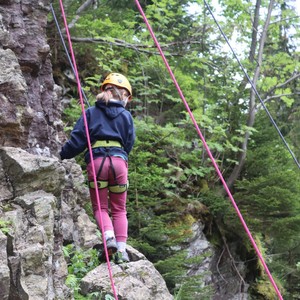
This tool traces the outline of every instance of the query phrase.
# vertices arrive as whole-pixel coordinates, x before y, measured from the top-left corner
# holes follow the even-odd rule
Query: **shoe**
[[[116,239],[112,237],[106,240],[106,245],[108,253],[109,258],[110,260],[117,251],[117,246]],[[103,249],[99,250],[99,254],[98,256],[100,261],[106,261],[106,256],[104,248],[104,244],[102,244],[102,248]]]
[[[111,252],[112,254],[116,253],[118,248],[117,247],[117,243],[115,238],[113,237],[106,240],[106,246],[108,250],[109,254]]]
[[[120,264],[129,262],[130,261],[129,258],[128,254],[125,249],[124,251],[117,251],[114,256],[114,260],[116,264]]]

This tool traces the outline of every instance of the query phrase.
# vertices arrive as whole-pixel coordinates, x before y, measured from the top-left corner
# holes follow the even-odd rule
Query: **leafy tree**
[[[237,190],[235,194],[239,204],[247,218],[248,222],[254,231],[262,234],[267,248],[266,257],[275,274],[277,275],[288,289],[287,297],[291,297],[295,293],[299,293],[299,286],[295,283],[299,281],[299,274],[295,268],[296,264],[300,260],[299,244],[300,220],[299,216],[300,208],[300,199],[299,172],[287,151],[281,147],[276,139],[276,134],[272,129],[271,125],[267,124],[265,120],[260,120],[260,126],[264,126],[264,129],[260,129],[254,134],[249,151],[246,166],[246,170],[243,180],[239,181],[236,186]]]
[[[190,233],[191,222],[206,214],[208,208],[225,234],[230,235],[230,231],[241,232],[241,227],[230,205],[220,192],[220,183],[186,113],[185,109],[144,24],[132,1],[69,1],[66,8],[81,77],[90,100],[98,92],[101,76],[110,71],[122,72],[129,77],[134,89],[134,101],[128,106],[134,116],[137,130],[137,141],[130,159],[130,188],[128,210],[130,229],[130,242],[155,263],[165,277],[169,287],[181,299],[188,299],[188,289],[194,294],[200,291],[192,288],[200,278],[187,277],[180,258],[183,253],[174,251]],[[299,176],[289,154],[281,142],[239,66],[225,46],[225,42],[202,1],[156,1],[143,1],[142,5],[193,113],[249,225],[261,239],[269,263],[286,290],[287,299],[299,294],[299,248],[297,242],[299,235]],[[234,43],[239,57],[260,95],[282,132],[299,156],[299,93],[298,89],[299,71],[299,21],[294,10],[292,1],[250,1],[220,0],[218,10],[213,8],[225,33]],[[55,78],[58,83],[63,79],[61,74],[69,67],[50,18],[49,27]],[[80,112],[75,111],[74,100],[65,112],[70,127]],[[256,282],[254,294],[267,292],[266,278],[260,276]],[[67,93],[77,99],[74,82],[64,82]],[[188,5],[198,3],[200,14],[189,13]],[[197,213],[191,217],[186,208],[189,204],[198,208]],[[240,243],[245,243],[251,252],[246,236],[242,233]],[[182,284],[178,289],[174,288],[179,280]],[[175,266],[170,272],[169,265]]]

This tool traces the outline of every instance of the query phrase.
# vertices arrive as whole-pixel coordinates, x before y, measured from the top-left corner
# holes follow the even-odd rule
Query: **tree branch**
[[[298,93],[282,94],[279,95],[269,96],[264,100],[262,101],[265,103],[273,99],[282,98],[280,97],[287,96],[292,96],[296,94],[300,94],[300,92]]]
[[[146,50],[149,49],[155,49],[157,48],[153,45],[137,44],[132,44],[120,39],[110,39],[99,37],[95,38],[89,37],[72,37],[72,42],[85,43],[95,43],[113,45],[115,46],[127,48],[153,55],[160,55],[160,53],[156,51]],[[200,44],[202,43],[198,41],[189,40],[184,41],[168,43],[168,44],[161,45],[162,50],[167,50],[171,47],[176,46]],[[168,55],[177,56],[183,56],[183,54],[177,53],[172,53]]]
[[[295,73],[295,74],[284,82],[271,88],[266,94],[266,95],[270,95],[273,94],[276,89],[284,88],[286,86],[291,82],[299,78],[300,77],[300,73]],[[295,92],[297,93],[284,94],[268,96],[266,96],[265,100],[262,101],[265,103],[270,100],[273,99],[279,98],[283,96],[291,96],[296,94],[296,95],[300,94],[300,93]]]
[[[222,234],[222,238],[223,242],[228,254],[231,261],[233,267],[236,273],[240,279],[240,286],[244,287],[245,286],[245,282],[237,267],[234,259],[231,253],[228,245],[226,241],[226,239]]]
[[[218,259],[216,266],[216,268],[219,274],[223,281],[226,281],[224,282],[228,283],[224,277],[221,273],[219,269],[220,262],[223,255],[225,251],[225,247],[223,247],[222,251]]]
[[[93,5],[94,0],[87,0],[77,9],[76,14],[72,21],[69,23],[68,28],[70,29],[75,26],[76,23],[80,17],[81,13],[87,9],[92,3]],[[65,32],[65,29],[63,29],[62,32]]]
[[[288,79],[284,82],[280,84],[275,86],[271,89],[269,90],[267,94],[272,94],[276,89],[285,87],[288,84],[294,80],[300,77],[300,73],[295,73],[292,77]]]

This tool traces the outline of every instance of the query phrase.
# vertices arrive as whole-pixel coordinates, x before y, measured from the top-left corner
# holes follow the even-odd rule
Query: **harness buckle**
[[[108,181],[99,181],[101,180],[97,181],[97,183],[98,189],[102,189],[108,187]],[[95,185],[94,181],[88,181],[88,187],[94,189],[95,189]]]

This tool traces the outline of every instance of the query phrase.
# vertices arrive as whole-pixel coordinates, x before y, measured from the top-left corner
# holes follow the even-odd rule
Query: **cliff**
[[[91,221],[83,207],[90,200],[81,170],[74,160],[59,162],[56,154],[65,139],[62,120],[61,88],[54,83],[51,62],[51,50],[47,42],[46,29],[50,0],[0,0],[0,99],[1,103],[0,124],[0,292],[0,300],[36,299],[74,299],[73,292],[65,285],[68,263],[63,253],[63,245],[73,244],[77,249],[87,250],[100,242],[95,224]],[[202,275],[201,286],[214,286],[216,292],[212,299],[247,299],[245,292],[248,288],[243,286],[244,292],[237,283],[245,270],[242,265],[238,273],[231,268],[232,260],[226,251],[215,251],[203,234],[203,227],[200,221],[192,229],[194,234],[184,247],[189,257],[204,255],[205,259],[201,262],[190,267],[187,276]],[[112,269],[120,300],[131,299],[173,299],[170,294],[162,277],[144,255],[129,246],[128,250],[131,261],[126,268],[113,264]],[[106,264],[101,264],[83,278],[80,285],[81,291],[85,295],[95,292],[111,293]],[[226,281],[222,275],[226,273]]]
[[[0,247],[0,299],[73,299],[73,293],[65,284],[68,266],[63,254],[63,245],[71,243],[78,249],[89,249],[100,242],[95,224],[91,222],[82,206],[89,201],[88,191],[84,184],[81,168],[73,161],[60,162],[55,156],[65,138],[61,116],[62,111],[60,94],[61,88],[53,82],[50,47],[47,43],[46,29],[50,0],[24,0],[0,0],[0,99],[1,103],[0,124]],[[112,267],[118,284],[119,299],[172,299],[161,276],[150,262],[140,253],[129,247],[130,262],[127,271],[116,265]],[[110,283],[107,279],[107,266],[103,263],[82,281],[82,292],[86,294],[96,290],[111,293]],[[127,280],[118,281],[125,276]]]
[[[50,48],[48,44],[46,35],[47,17],[49,10],[49,1],[26,1],[0,0],[0,99],[1,103],[0,126],[0,141],[2,146],[9,146],[20,147],[34,153],[39,153],[43,151],[47,154],[56,151],[64,134],[61,119],[60,88],[54,84],[50,56]]]
[[[84,178],[78,165],[71,161],[60,163],[58,159],[34,155],[16,147],[2,147],[0,151],[0,178],[2,183],[0,193],[0,219],[5,230],[5,235],[0,229],[0,299],[73,299],[73,292],[64,284],[68,273],[67,263],[63,254],[63,244],[72,243],[76,248],[89,249],[99,242],[96,225],[92,223],[82,207],[89,199],[88,191],[84,186]],[[172,299],[161,276],[150,262],[140,253],[131,247],[127,247],[131,260],[125,268],[118,265],[113,265],[113,273],[118,289],[119,299]],[[111,294],[111,289],[106,262],[89,272],[81,283],[82,294],[88,294],[96,291]]]

